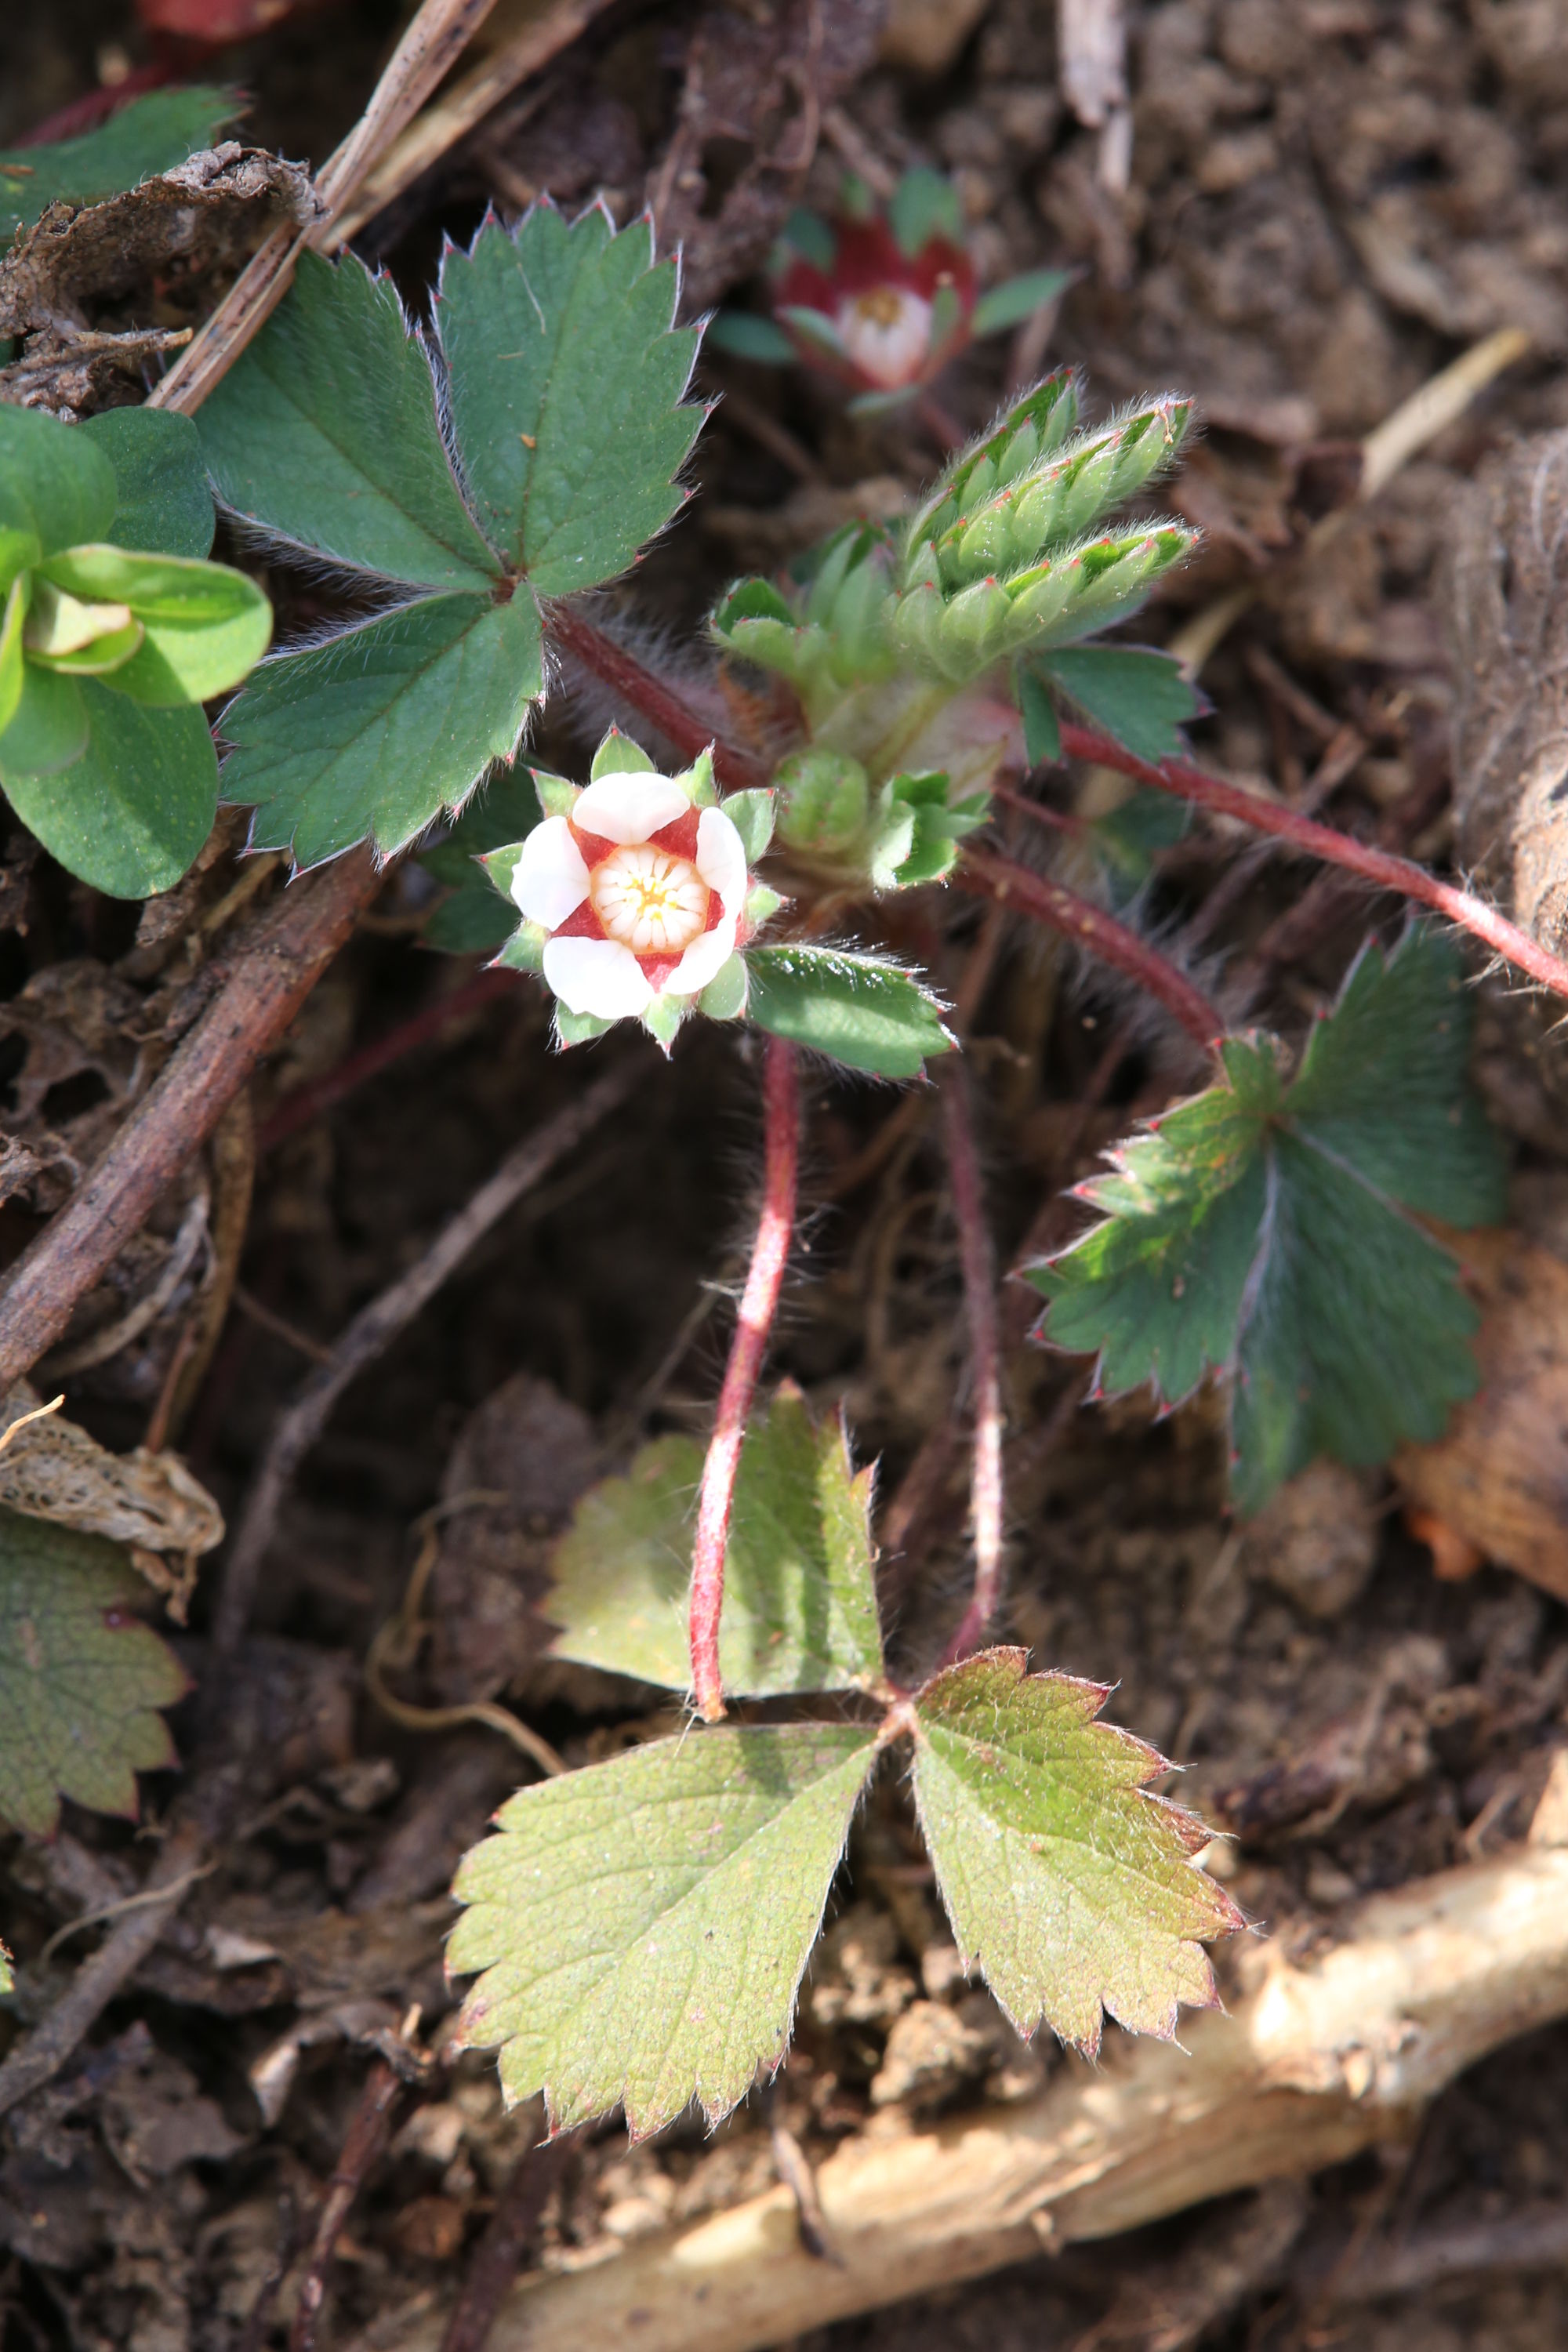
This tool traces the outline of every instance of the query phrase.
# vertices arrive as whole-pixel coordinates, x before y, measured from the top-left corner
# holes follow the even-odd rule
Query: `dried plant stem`
[[[711,747],[717,778],[731,790],[765,786],[770,777],[763,764],[715,735],[653,672],[579,612],[565,604],[552,604],[545,613],[546,635],[649,720],[685,759],[693,760]]]
[[[289,2352],[312,2352],[325,2296],[327,2271],[342,2228],[370,2169],[387,2142],[393,2116],[405,2087],[397,2070],[384,2058],[378,2058],[373,2066],[350,2124],[318,2218],[307,2273],[302,2282],[289,2335]],[[416,2008],[404,2021],[401,2038],[409,2039],[417,2028],[419,2013]]]
[[[973,895],[1008,905],[1050,927],[1099,960],[1125,973],[1163,1005],[1194,1040],[1206,1048],[1225,1034],[1226,1024],[1219,1010],[1171,962],[1129,928],[1061,884],[991,853],[965,845],[954,876],[955,886]]]
[[[971,1520],[974,1569],[973,1594],[942,1659],[944,1664],[955,1663],[978,1648],[1001,1601],[1004,1560],[1003,1412],[995,1261],[984,1213],[984,1194],[967,1070],[956,1055],[941,1066],[946,1149],[960,1250],[970,1342],[973,1411]]]
[[[719,1652],[727,1541],[737,1468],[747,1423],[781,1291],[795,1216],[800,1138],[800,1107],[796,1054],[794,1045],[770,1035],[764,1061],[765,1166],[763,1203],[700,1489],[689,1603],[689,1644],[695,1704],[704,1721],[718,1721],[725,1714]]]
[[[571,2131],[542,2145],[528,2146],[519,2156],[499,2194],[494,2210],[476,2249],[456,2306],[442,2341],[441,2352],[483,2352],[500,2307],[512,2284],[550,2194],[578,2144],[578,2134]]]
[[[1568,999],[1568,964],[1474,896],[1439,879],[1413,861],[1369,845],[1185,763],[1173,761],[1153,768],[1110,739],[1079,726],[1064,723],[1061,731],[1064,752],[1111,768],[1216,814],[1237,820],[1362,877],[1367,883],[1427,907],[1466,930],[1555,994]]]

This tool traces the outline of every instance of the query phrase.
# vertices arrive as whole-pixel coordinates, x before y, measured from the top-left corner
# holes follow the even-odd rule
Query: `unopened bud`
[[[798,849],[819,852],[839,852],[853,844],[864,830],[869,804],[868,779],[862,763],[848,756],[822,748],[794,752],[777,770],[774,780],[778,811],[778,835],[783,842]]]

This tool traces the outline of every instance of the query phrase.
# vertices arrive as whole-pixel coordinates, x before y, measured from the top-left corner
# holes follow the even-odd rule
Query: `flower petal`
[[[691,804],[678,783],[653,772],[611,772],[596,779],[583,791],[573,810],[573,822],[579,830],[619,845],[646,843],[655,832],[682,815]]]
[[[525,918],[553,930],[581,905],[589,893],[589,873],[564,816],[545,818],[526,836],[511,878],[511,896]]]
[[[682,996],[696,994],[710,984],[734,950],[738,924],[738,911],[730,913],[689,946],[663,983],[662,993]]]
[[[606,1020],[637,1016],[652,1002],[654,992],[630,950],[618,942],[602,939],[574,938],[550,940],[543,950],[543,978],[570,1012]]]
[[[732,821],[719,808],[706,808],[700,814],[695,863],[701,880],[718,895],[727,915],[739,914],[748,886],[747,855],[740,835]]]

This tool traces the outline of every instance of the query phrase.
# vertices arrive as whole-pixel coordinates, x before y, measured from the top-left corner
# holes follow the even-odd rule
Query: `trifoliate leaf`
[[[216,513],[196,425],[187,415],[142,405],[107,410],[76,426],[108,457],[114,472],[117,498],[106,536],[119,548],[201,559],[208,555],[215,533]]]
[[[694,2097],[714,2123],[746,2094],[759,2067],[776,2067],[788,2043],[795,1995],[870,1760],[875,1734],[862,1726],[793,1726],[697,1731],[521,1790],[498,1814],[499,1831],[466,1856],[453,1892],[468,1906],[447,1948],[453,1972],[484,1971],[464,2006],[459,2036],[469,2046],[500,2047],[500,2074],[509,2105],[544,2091],[552,2128],[564,2128],[623,2103],[631,2134],[639,2138],[674,2119]]]
[[[198,411],[197,422],[205,460],[222,502],[250,524],[351,570],[432,589],[488,589],[502,568],[466,508],[440,429],[436,388],[425,352],[410,331],[390,278],[373,276],[353,257],[334,265],[308,251],[301,254],[291,292]]]
[[[1093,720],[1139,758],[1155,766],[1185,748],[1179,730],[1204,711],[1204,701],[1175,658],[1152,649],[1120,646],[1086,646],[1059,649],[1037,657],[1038,667]]]
[[[943,1024],[939,1003],[909,976],[868,956],[838,949],[790,945],[745,950],[751,986],[747,1017],[763,1029],[798,1043],[849,1067],[891,1079],[919,1076],[926,1058],[950,1050],[955,1041]]]
[[[437,325],[449,374],[453,425],[480,524],[510,569],[526,573],[538,594],[553,597],[596,584],[625,570],[683,501],[674,478],[689,454],[704,412],[681,404],[696,357],[697,335],[673,327],[678,281],[672,263],[655,266],[651,226],[641,218],[617,235],[606,210],[592,206],[572,224],[542,203],[510,231],[487,219],[468,253],[448,249],[441,265]]]
[[[738,1697],[876,1685],[881,1679],[882,1660],[868,1517],[872,1472],[853,1473],[843,1426],[829,1423],[815,1429],[799,1391],[786,1385],[748,1427],[735,1485],[719,1650],[724,1687]],[[554,1582],[544,1612],[563,1629],[552,1645],[557,1654],[677,1690],[689,1686],[687,1611],[696,1503],[704,1450],[692,1439],[671,1434],[641,1449],[626,1475],[602,1481],[581,1500],[553,1559]]]
[[[253,837],[256,847],[291,848],[298,864],[307,867],[371,835],[383,851],[394,852],[416,836],[442,807],[458,806],[490,761],[510,757],[542,680],[538,608],[524,595],[500,606],[479,595],[453,594],[401,606],[306,652],[265,663],[223,717],[222,730],[235,747],[223,775],[226,800],[258,804]]]
[[[485,854],[521,844],[540,819],[540,803],[528,772],[519,767],[500,769],[464,810],[444,840],[420,858],[420,866],[445,888],[445,894],[426,921],[421,934],[427,947],[456,953],[489,953],[504,946],[517,929],[517,908],[501,891],[499,873],[479,862]],[[510,867],[504,884],[510,894]]]
[[[110,896],[136,900],[169,889],[183,877],[210,835],[217,803],[217,763],[207,725],[200,708],[146,709],[110,689],[111,682],[49,677],[49,687],[65,687],[78,698],[85,730],[85,747],[72,761],[56,770],[28,772],[12,769],[8,754],[22,715],[0,740],[0,784],[22,822],[71,873]],[[45,674],[27,664],[27,691]]]
[[[89,204],[133,188],[145,178],[177,167],[192,154],[211,145],[219,129],[242,110],[232,93],[210,87],[195,86],[150,93],[126,104],[98,130],[69,140],[0,152],[0,246],[8,245],[20,228],[33,225],[49,204],[60,198]]]
[[[1231,1899],[1192,1864],[1209,1833],[1191,1816],[1147,1790],[1169,1768],[1163,1757],[1125,1731],[1095,1721],[1110,1693],[1105,1686],[1053,1674],[1028,1675],[1023,1649],[994,1649],[936,1675],[916,1698],[915,1794],[923,1832],[961,1955],[980,1969],[1019,2032],[1029,2034],[1041,2023],[1091,2054],[1099,2048],[1103,2012],[1131,2030],[1171,2039],[1180,2005],[1214,2006],[1213,1973],[1200,1943],[1243,1925]]]
[[[1435,932],[1413,927],[1389,959],[1370,943],[1352,968],[1336,1006],[1313,1031],[1297,1078],[1287,1079],[1279,1045],[1258,1034],[1225,1042],[1219,1082],[1165,1115],[1115,1155],[1113,1172],[1079,1189],[1105,1221],[1029,1276],[1050,1301],[1041,1330],[1057,1346],[1100,1353],[1099,1381],[1111,1394],[1151,1381],[1162,1402],[1178,1402],[1212,1369],[1230,1375],[1233,1483],[1237,1506],[1248,1514],[1319,1452],[1357,1466],[1384,1460],[1402,1439],[1436,1440],[1453,1405],[1474,1391],[1479,1377],[1469,1340],[1479,1318],[1461,1289],[1457,1261],[1414,1217],[1465,1227],[1500,1220],[1505,1210],[1500,1153],[1466,1076],[1471,1008],[1457,951]]]
[[[32,1835],[48,1835],[56,1826],[61,1795],[100,1811],[133,1816],[137,1808],[136,1771],[168,1767],[175,1759],[166,1727],[158,1710],[177,1701],[189,1686],[183,1670],[161,1640],[131,1612],[143,1587],[114,1545],[28,1517],[0,1509],[0,1818]]]

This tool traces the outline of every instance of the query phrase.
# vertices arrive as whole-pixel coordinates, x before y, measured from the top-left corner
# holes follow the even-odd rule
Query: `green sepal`
[[[668,1057],[676,1037],[690,1009],[689,1000],[658,993],[639,1016],[641,1026]]]
[[[709,747],[703,750],[689,768],[677,773],[672,780],[680,787],[692,805],[700,809],[718,805],[718,796],[714,776],[712,749]]]
[[[507,765],[497,770],[468,799],[445,837],[422,853],[418,863],[442,887],[442,896],[422,924],[421,936],[425,946],[449,953],[492,955],[509,940],[519,913],[504,882],[485,865],[488,856],[507,850],[513,864],[527,835],[541,819],[531,780],[522,769]]]
[[[591,782],[607,773],[654,772],[657,763],[640,745],[616,727],[612,726],[605,733],[593,757],[590,769]]]
[[[79,682],[24,659],[19,695],[9,723],[0,738],[0,781],[10,786],[23,778],[59,773],[79,759],[86,748],[89,726]]]
[[[813,350],[831,362],[841,362],[846,355],[842,339],[834,321],[826,314],[802,305],[782,306],[777,315],[794,329],[797,336]]]
[[[956,1042],[944,1024],[937,999],[907,974],[872,957],[845,950],[793,944],[745,950],[751,984],[747,1015],[756,1026],[791,1040],[853,1069],[890,1079],[920,1076],[926,1057],[951,1050]]]
[[[491,886],[502,898],[510,902],[512,896],[512,878],[524,845],[522,840],[500,846],[473,858],[471,862],[479,867]]]
[[[898,246],[907,258],[914,259],[931,238],[938,236],[961,246],[965,229],[957,189],[943,174],[921,165],[901,174],[889,205],[888,220]]]
[[[531,767],[529,771],[537,793],[542,814],[546,818],[571,815],[584,788],[552,772]]]
[[[537,974],[542,971],[543,954],[550,934],[542,925],[525,920],[516,928],[493,958],[494,964],[520,971]],[[564,1008],[558,1007],[558,1014],[568,1019],[578,1018],[565,1014]],[[565,1043],[581,1042],[575,1038],[568,1038]]]
[[[114,471],[117,499],[108,534],[118,548],[199,559],[208,556],[216,530],[216,513],[195,423],[190,415],[142,405],[109,410],[83,421],[76,429],[88,436],[107,456]]]
[[[595,1015],[575,1013],[558,1000],[555,1006],[555,1032],[558,1049],[563,1050],[594,1041],[605,1034],[616,1024]]]
[[[748,892],[744,904],[744,920],[749,931],[753,934],[773,919],[786,902],[782,895],[765,884],[757,883]]]
[[[825,272],[832,272],[837,256],[837,240],[830,224],[820,215],[798,205],[790,212],[781,234],[780,244],[785,250],[781,257],[782,266],[787,268],[797,254]]]
[[[697,1000],[698,1008],[708,1018],[723,1021],[738,1019],[746,1013],[749,991],[748,968],[743,955],[738,952],[731,956]]]
[[[773,833],[775,794],[769,789],[754,789],[729,794],[720,804],[723,814],[736,828],[745,851],[748,866],[753,866],[767,851]]]
[[[1043,268],[1016,275],[992,287],[979,298],[970,321],[971,334],[979,339],[1018,324],[1059,294],[1073,280],[1074,271]]]

